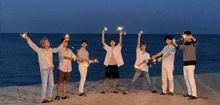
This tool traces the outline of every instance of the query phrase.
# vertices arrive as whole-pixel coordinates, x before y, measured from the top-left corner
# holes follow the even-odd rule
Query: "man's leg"
[[[134,76],[127,89],[126,93],[128,93],[131,89],[134,84],[139,77],[141,75],[142,71],[138,69],[136,69],[136,72]]]
[[[49,69],[49,76],[48,74],[49,78],[48,76],[49,81],[49,85],[47,93],[48,100],[50,101],[51,99],[54,86],[54,80],[53,73],[53,69]]]
[[[47,70],[43,69],[41,71],[40,69],[42,83],[41,96],[42,99],[45,100],[46,100],[46,91],[48,78],[48,74]]]
[[[154,88],[153,85],[150,80],[149,72],[145,71],[143,71],[143,76],[144,74],[145,79],[147,82],[151,92],[152,90],[153,92]]]
[[[86,79],[87,73],[87,67],[83,66],[85,65],[79,64],[79,70],[81,77],[79,88],[79,92],[81,93],[85,92],[83,90]]]
[[[196,87],[194,75],[195,66],[189,66],[188,75],[189,79],[189,83],[192,91],[190,92],[192,92],[192,96],[193,96],[197,97]]]
[[[109,78],[105,78],[103,85],[103,91],[105,91],[105,88],[107,84]]]
[[[183,70],[184,68],[184,77],[186,84],[188,92],[188,95],[192,95],[191,87],[189,83],[188,70],[189,67],[188,66],[184,66]]]
[[[166,69],[162,69],[162,92],[165,93],[167,92],[167,70]]]
[[[64,80],[63,85],[63,97],[67,96],[66,95],[67,85],[68,81]]]
[[[173,69],[168,69],[167,71],[168,75],[169,87],[169,92],[175,93],[174,92],[174,88],[173,77]]]
[[[59,96],[60,89],[62,82],[63,81],[58,81],[57,86],[57,96]]]
[[[117,78],[113,78],[114,91],[116,91],[117,82]]]

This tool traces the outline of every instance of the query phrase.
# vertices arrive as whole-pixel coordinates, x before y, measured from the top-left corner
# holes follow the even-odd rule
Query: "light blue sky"
[[[189,30],[196,34],[220,34],[220,0],[1,0],[1,18],[1,33],[20,33],[24,32],[35,33],[100,33],[103,29],[104,26],[110,27],[108,33],[116,33],[116,27],[120,25],[124,26],[127,33],[137,33],[142,29],[145,33],[158,34],[180,34],[184,31]]]

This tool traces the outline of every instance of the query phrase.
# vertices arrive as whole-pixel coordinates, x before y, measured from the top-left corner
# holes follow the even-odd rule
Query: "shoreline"
[[[197,86],[198,100],[187,100],[189,99],[182,96],[182,95],[186,94],[187,90],[183,76],[184,75],[178,75],[174,76],[174,96],[167,96],[169,95],[164,96],[158,95],[161,91],[161,76],[150,77],[158,94],[150,93],[147,83],[144,79],[144,77],[139,78],[136,82],[131,90],[131,93],[127,95],[123,95],[120,93],[124,92],[132,79],[133,78],[118,79],[117,88],[118,94],[113,94],[113,82],[111,78],[108,82],[106,89],[106,94],[100,94],[103,84],[103,80],[93,81],[86,81],[84,88],[85,93],[87,93],[87,97],[78,97],[78,90],[79,82],[69,82],[67,88],[67,95],[71,97],[66,100],[55,101],[49,104],[70,104],[93,105],[114,104],[118,105],[129,104],[127,105],[134,104],[144,105],[147,104],[168,104],[173,105],[177,104],[184,105],[186,104],[203,105],[209,104],[214,105],[220,104],[220,73],[207,73],[203,74],[195,74],[196,86]],[[40,98],[41,90],[41,84],[36,84],[38,85],[18,86],[0,87],[0,104],[41,104],[41,96]],[[56,88],[57,84],[54,84],[53,97],[54,99],[56,95]],[[60,94],[62,97],[62,86],[61,88]]]

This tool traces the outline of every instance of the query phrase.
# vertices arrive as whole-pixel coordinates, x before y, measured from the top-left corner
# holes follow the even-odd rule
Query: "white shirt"
[[[115,48],[110,47],[107,45],[105,46],[104,47],[104,48],[107,52],[104,63],[105,66],[108,66],[109,64],[111,55],[114,54],[115,59],[117,63],[118,68],[119,67],[125,64],[124,63],[121,52],[121,48],[123,48],[119,45],[115,46]]]
[[[163,57],[164,56],[170,52],[171,54],[171,55],[163,59],[162,60],[162,69],[174,69],[174,61],[176,49],[172,44],[168,49],[168,46],[165,46],[161,52],[163,53]]]
[[[136,61],[134,67],[138,67],[136,66],[141,63],[145,60],[147,61],[143,64],[139,66],[141,67],[139,67],[140,69],[140,70],[144,71],[148,71],[148,65],[147,64],[149,60],[150,56],[150,54],[146,52],[143,53],[139,47],[136,51]]]
[[[76,57],[76,56],[69,48],[65,49],[67,48],[63,48],[58,52],[59,62],[59,69],[64,72],[71,72],[72,71],[72,67],[71,60],[67,59],[64,59],[64,56],[74,58],[74,62]]]
[[[78,57],[85,59],[89,59],[89,52],[85,49],[81,48],[78,50],[78,54],[77,52]],[[83,62],[77,61],[78,64],[83,63],[85,62]]]
[[[30,38],[28,41],[27,41],[30,47],[36,52],[37,52],[38,56],[39,63],[41,71],[43,69],[47,69],[52,68],[54,67],[53,62],[53,53],[56,53],[64,47],[61,45],[57,48],[49,48],[49,49],[48,51],[43,48],[40,48],[34,44],[31,40]]]

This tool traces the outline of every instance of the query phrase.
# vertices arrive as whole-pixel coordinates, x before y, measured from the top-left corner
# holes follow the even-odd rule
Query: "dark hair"
[[[115,42],[115,39],[110,39],[110,42],[113,41]]]
[[[190,36],[192,33],[189,31],[185,31],[184,34],[187,34],[185,35]]]
[[[62,44],[63,42],[65,39],[66,38],[62,38],[61,41]],[[67,40],[66,42],[68,42]]]
[[[88,44],[87,39],[86,41],[85,39],[81,41],[81,44],[84,43]]]
[[[147,44],[146,43],[142,43],[141,42],[140,47],[144,45],[147,47]]]
[[[168,40],[172,40],[174,38],[171,36],[166,36],[165,38],[165,42],[168,38]]]

